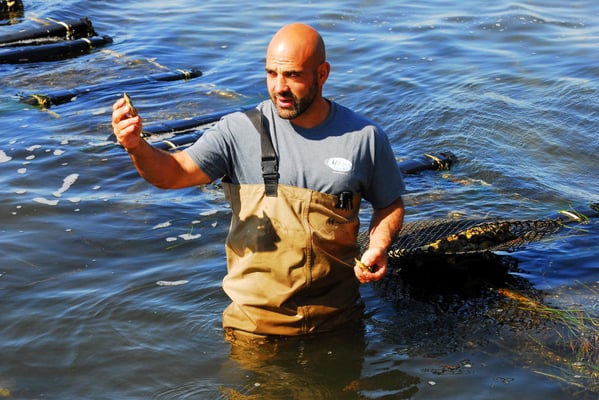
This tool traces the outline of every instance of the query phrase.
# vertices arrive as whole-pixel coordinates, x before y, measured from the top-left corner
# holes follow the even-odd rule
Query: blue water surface
[[[399,160],[451,150],[460,161],[448,171],[428,171],[406,177],[406,222],[452,217],[538,219],[553,216],[561,209],[586,209],[599,199],[598,161],[599,95],[599,4],[595,1],[398,1],[366,0],[304,2],[184,1],[25,1],[25,19],[0,26],[0,33],[46,18],[91,20],[98,34],[112,36],[113,44],[69,60],[0,66],[0,118],[4,126],[0,138],[0,345],[0,399],[88,399],[502,399],[517,396],[531,399],[597,398],[597,335],[594,355],[580,359],[579,342],[551,318],[501,294],[505,288],[552,307],[599,319],[599,227],[595,219],[569,227],[497,259],[445,265],[428,263],[415,270],[404,269],[381,284],[362,288],[367,307],[363,332],[298,339],[250,349],[232,349],[222,336],[220,315],[229,302],[220,285],[226,271],[224,249],[230,212],[218,185],[164,192],[145,183],[134,171],[127,154],[109,139],[111,106],[124,90],[129,92],[147,124],[249,106],[265,99],[264,56],[269,39],[280,26],[293,21],[307,22],[323,33],[332,70],[324,95],[372,118],[385,128]],[[44,109],[21,102],[19,97],[110,82],[115,86],[82,94],[67,103]],[[197,67],[204,75],[188,81],[149,82],[128,87],[118,83],[124,79]],[[361,216],[366,225],[371,214],[366,207]]]

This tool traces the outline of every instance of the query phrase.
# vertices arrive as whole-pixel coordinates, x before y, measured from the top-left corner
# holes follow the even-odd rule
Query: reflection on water
[[[263,399],[298,398],[323,398],[348,392],[346,398],[356,398],[347,387],[360,378],[365,348],[365,343],[362,330],[357,327],[348,327],[342,333],[321,335],[303,338],[277,339],[257,344],[238,340],[231,345],[230,358],[244,374],[248,385],[241,389],[222,387],[223,394],[229,395],[245,389],[252,398]]]
[[[590,292],[585,299],[578,298],[579,303],[564,303],[560,306],[550,304],[554,299],[535,288],[526,277],[526,272],[520,269],[516,258],[506,255],[481,254],[469,255],[420,257],[394,266],[393,272],[375,286],[377,293],[391,303],[404,322],[396,327],[394,334],[406,341],[411,355],[419,357],[443,357],[453,353],[457,354],[481,347],[498,355],[518,351],[513,357],[515,362],[532,366],[533,372],[569,383],[574,393],[585,398],[581,391],[591,399],[598,389],[597,382],[599,376],[596,366],[599,359],[599,335],[597,313],[590,307],[599,292],[599,284],[585,289]],[[434,374],[460,373],[471,367],[471,361],[462,361],[429,370]],[[549,366],[547,370],[535,365],[539,363]],[[569,288],[571,293],[577,289]]]
[[[530,290],[530,283],[518,276],[517,260],[510,257],[501,257],[490,254],[421,258],[416,262],[399,265],[383,280],[375,284],[376,291],[384,298],[391,303],[404,320],[395,333],[410,343],[417,344],[426,356],[444,355],[487,340],[490,335],[495,335],[499,325],[492,314],[492,310],[500,307],[497,303],[502,299],[496,289],[504,287],[514,287],[520,290]]]

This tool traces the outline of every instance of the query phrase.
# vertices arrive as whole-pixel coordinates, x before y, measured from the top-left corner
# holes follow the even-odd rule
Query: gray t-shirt
[[[274,106],[269,99],[258,106],[267,119],[274,147],[279,160],[279,183],[304,188],[335,195],[345,191],[357,192],[375,208],[384,208],[399,197],[404,189],[404,183],[387,137],[383,130],[367,119],[336,103],[331,101],[331,111],[325,122],[314,128],[306,129],[295,126],[289,121],[279,117]],[[224,117],[195,143],[186,150],[199,167],[214,180],[227,176],[234,184],[262,184],[263,180],[261,166],[261,147],[259,134],[245,115],[241,113],[234,113]]]

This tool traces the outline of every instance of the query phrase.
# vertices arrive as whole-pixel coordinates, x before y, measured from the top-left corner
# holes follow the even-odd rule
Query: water
[[[0,115],[4,126],[0,142],[0,178],[3,188],[0,204],[0,396],[17,399],[116,398],[404,399],[500,399],[518,395],[530,399],[597,398],[597,387],[586,371],[575,367],[576,357],[556,325],[500,295],[498,289],[508,286],[564,311],[575,307],[597,319],[599,284],[599,227],[596,222],[569,229],[499,260],[510,265],[509,272],[483,260],[464,270],[429,265],[362,291],[368,307],[363,333],[302,339],[243,351],[229,348],[220,331],[221,313],[229,302],[219,286],[225,273],[224,244],[230,212],[217,185],[176,191],[160,191],[144,183],[134,172],[125,153],[109,141],[111,104],[125,88],[148,123],[254,104],[264,97],[264,51],[270,37],[282,24],[297,20],[308,22],[323,32],[333,70],[325,89],[326,95],[371,117],[386,128],[398,158],[409,158],[428,152],[451,150],[461,161],[450,170],[406,177],[408,221],[454,215],[541,218],[561,209],[599,201],[598,158],[599,6],[595,1],[496,2],[430,0],[416,3],[355,0],[253,5],[240,1],[156,1],[67,1],[60,2],[26,1],[26,17],[77,18],[88,15],[98,32],[114,37],[113,45],[77,59],[30,65],[0,65]],[[193,80],[115,88],[81,96],[72,102],[43,110],[21,103],[17,95],[63,89],[197,66],[205,75]],[[157,281],[183,281],[179,286],[160,286]]]

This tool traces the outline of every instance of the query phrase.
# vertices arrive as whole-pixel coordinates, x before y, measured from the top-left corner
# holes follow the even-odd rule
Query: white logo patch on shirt
[[[334,158],[329,158],[325,160],[325,164],[334,171],[340,173],[346,173],[350,171],[352,167],[352,162],[346,159],[338,157],[332,157]]]

